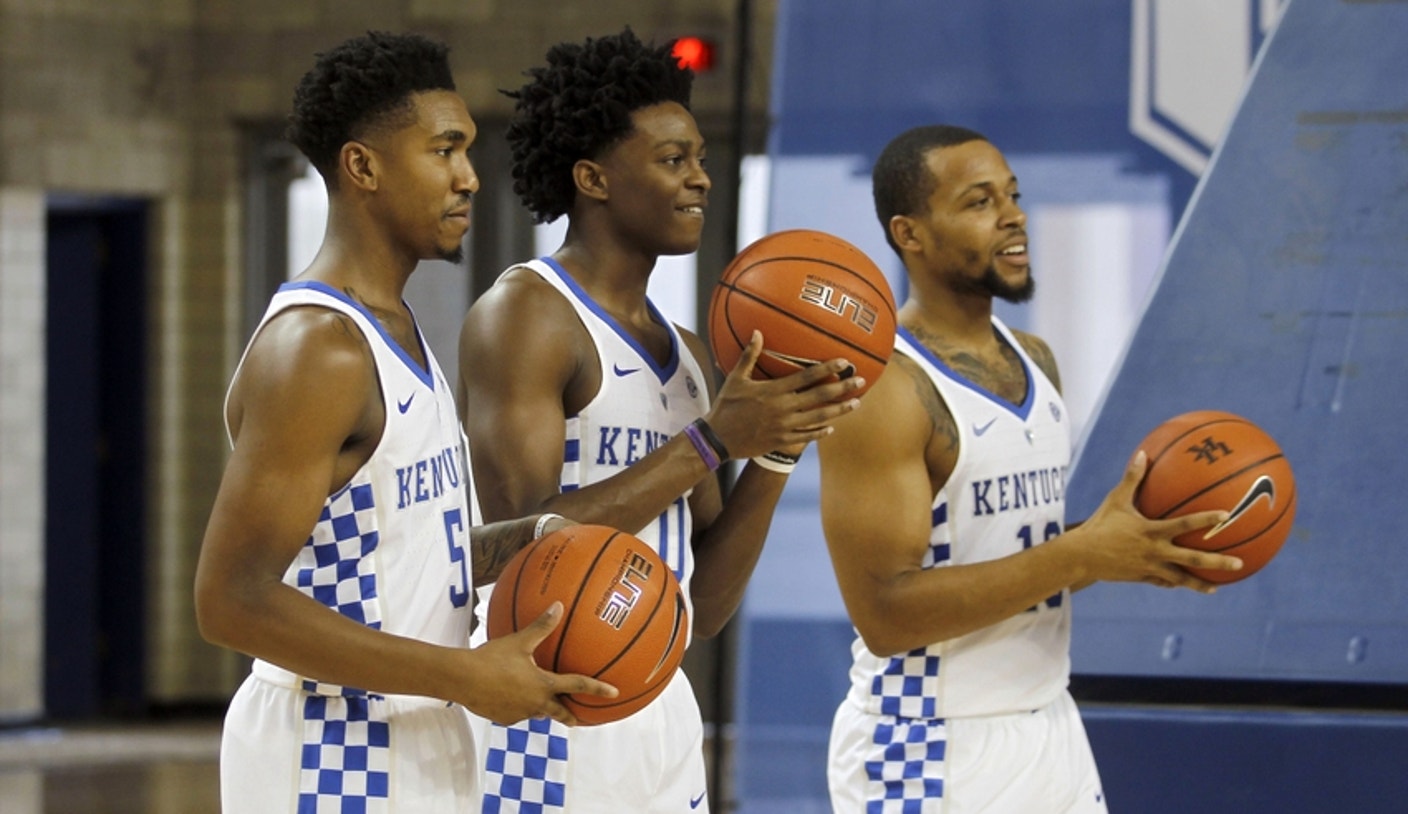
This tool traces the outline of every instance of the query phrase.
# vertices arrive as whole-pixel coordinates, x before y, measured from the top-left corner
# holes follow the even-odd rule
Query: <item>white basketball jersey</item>
[[[594,398],[576,415],[567,417],[561,488],[564,493],[612,477],[668,441],[692,421],[706,414],[709,404],[707,385],[700,367],[674,325],[647,302],[653,317],[669,331],[671,348],[669,359],[662,365],[590,297],[566,271],[549,258],[522,264],[558,289],[574,309],[593,340],[600,363],[600,387]],[[692,519],[687,503],[690,493],[683,494],[649,526],[631,532],[654,547],[679,580],[692,613],[689,585],[694,566],[692,547]]]
[[[598,814],[619,812],[707,811],[702,744],[702,725],[694,694],[682,670],[678,670],[665,691],[642,710],[621,721],[590,727],[567,727],[549,719],[525,721],[510,727],[489,726],[483,811],[501,814]],[[589,296],[560,265],[548,258],[522,264],[555,287],[565,297],[592,338],[600,363],[600,390],[578,414],[566,418],[566,439],[560,488],[565,492],[605,480],[640,460],[708,411],[707,380],[676,328],[649,303],[652,316],[670,332],[670,356],[662,365]],[[686,492],[652,523],[632,533],[653,546],[679,579],[692,616],[689,586],[694,567],[691,515]]]
[[[458,647],[468,646],[472,565],[468,535],[473,520],[468,502],[470,473],[452,392],[433,354],[416,329],[428,369],[423,370],[361,305],[328,286],[312,281],[287,283],[275,294],[256,332],[275,315],[289,307],[313,305],[345,314],[360,328],[373,355],[384,401],[385,424],[380,441],[368,460],[342,489],[329,497],[307,541],[282,580],[339,613],[375,629],[436,644]],[[277,666],[256,659],[254,674],[279,685],[296,686],[324,695],[340,695],[340,688],[306,682]]]
[[[1060,394],[1004,324],[994,317],[994,329],[1021,359],[1029,386],[1020,404],[1013,404],[957,374],[901,327],[894,348],[917,362],[929,376],[952,415],[961,441],[955,470],[932,502],[930,548],[921,567],[936,568],[995,560],[1045,542],[1064,530],[1065,483],[1071,449],[1068,415]],[[1070,603],[1066,590],[1023,612],[989,627],[895,657],[881,658],[868,651],[859,636],[853,645],[851,702],[874,714],[927,719],[997,714],[1042,708],[1066,688],[1069,675]]]

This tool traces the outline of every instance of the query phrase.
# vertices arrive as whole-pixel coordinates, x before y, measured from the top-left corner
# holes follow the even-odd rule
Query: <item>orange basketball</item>
[[[1292,470],[1280,447],[1264,430],[1245,418],[1222,411],[1194,411],[1171,418],[1152,431],[1138,446],[1147,453],[1149,462],[1146,475],[1135,495],[1135,506],[1148,518],[1166,518],[1204,510],[1227,510],[1231,515],[1227,521],[1214,527],[1186,533],[1175,540],[1178,545],[1237,556],[1244,562],[1241,571],[1189,570],[1208,581],[1222,583],[1240,581],[1257,572],[1277,554],[1291,531],[1296,507],[1296,487]]]
[[[683,658],[688,636],[688,616],[683,593],[675,576],[652,547],[632,535],[605,526],[576,525],[550,533],[530,543],[510,560],[493,588],[488,607],[487,630],[490,639],[506,635],[536,620],[555,601],[562,601],[564,613],[559,625],[534,650],[537,666],[554,672],[582,674],[608,682],[620,691],[615,699],[586,695],[567,695],[561,700],[583,724],[599,724],[619,720],[643,708],[663,691]]]
[[[823,232],[799,229],[778,232],[761,238],[742,250],[727,266],[713,292],[709,308],[708,329],[715,360],[725,372],[733,369],[756,328],[763,333],[764,351],[755,368],[755,378],[779,378],[810,365],[836,358],[848,359],[867,384],[857,394],[862,393],[879,378],[892,352],[896,326],[896,303],[885,276],[870,258],[849,242]]]

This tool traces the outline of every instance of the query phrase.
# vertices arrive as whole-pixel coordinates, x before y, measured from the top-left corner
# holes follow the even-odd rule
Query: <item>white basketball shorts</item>
[[[843,700],[834,718],[829,751],[828,781],[833,809],[838,814],[912,814],[1103,814],[1107,811],[1099,775],[1078,710],[1070,695],[1064,692],[1049,705],[1033,712],[971,718],[911,719],[869,714]]]
[[[327,696],[279,686],[251,674],[236,693],[226,714],[220,757],[222,810],[224,814],[338,813],[358,810],[371,814],[437,814],[478,811],[479,758],[464,708],[432,699],[401,696]]]

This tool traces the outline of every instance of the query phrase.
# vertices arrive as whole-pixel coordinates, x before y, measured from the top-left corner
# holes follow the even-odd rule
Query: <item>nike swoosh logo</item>
[[[415,396],[414,393],[403,402],[397,401],[397,407],[400,413],[403,414],[407,413]]]
[[[1275,506],[1275,490],[1274,481],[1269,476],[1263,475],[1258,477],[1235,507],[1231,510],[1227,519],[1215,526],[1204,535],[1203,540],[1210,539],[1232,524],[1241,516],[1247,512],[1258,500],[1265,498],[1271,508]]]
[[[697,797],[690,799],[690,809],[697,809],[707,794],[707,790],[706,792],[701,792]]]
[[[981,426],[975,423],[973,426],[973,432],[975,436],[982,436],[991,428],[997,419],[996,416]]]
[[[657,673],[659,673],[675,650],[676,646],[685,636],[684,627],[688,614],[682,593],[677,592],[675,597],[676,601],[675,613],[671,632],[666,645],[661,651],[660,658],[642,682],[647,685],[653,682]]]
[[[628,376],[640,370],[640,368],[623,368],[618,365],[613,365],[613,371],[616,376],[621,377]]]

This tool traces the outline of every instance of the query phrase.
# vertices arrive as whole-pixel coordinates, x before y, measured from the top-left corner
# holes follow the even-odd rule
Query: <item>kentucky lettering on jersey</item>
[[[595,461],[596,465],[615,466],[630,466],[669,440],[670,434],[647,428],[604,425],[597,427],[599,433],[598,453]]]
[[[581,288],[567,271],[549,257],[523,265],[556,289],[568,301],[590,337],[599,362],[600,387],[594,397],[574,414],[566,416],[560,488],[567,492],[609,479],[653,452],[709,410],[707,377],[678,330],[647,301],[652,318],[669,336],[668,353],[652,354]],[[508,728],[492,726],[485,768],[484,811],[560,813],[588,808],[604,786],[621,795],[637,789],[645,774],[654,782],[662,766],[685,765],[685,754],[692,774],[699,754],[684,715],[698,716],[687,678],[678,670],[670,688],[631,718],[597,727],[566,727],[552,720],[527,720]],[[625,529],[653,548],[680,582],[690,612],[689,588],[694,567],[693,526],[687,491],[640,529]],[[593,609],[600,621],[622,627],[637,608],[644,562],[623,563],[608,597]],[[663,735],[656,723],[667,719],[681,724]],[[652,766],[624,772],[623,766]],[[613,810],[636,810],[630,806],[615,805]]]
[[[395,468],[399,494],[397,509],[404,509],[414,504],[436,499],[450,491],[460,488],[459,459],[458,451],[453,448],[446,448],[437,455],[417,461],[409,466]]]
[[[1064,497],[1065,467],[1052,467],[1039,470],[1023,471],[991,478],[984,478],[970,483],[973,493],[973,516],[993,515],[1003,512],[1027,509],[1036,506],[1061,504]]]
[[[1064,527],[1066,479],[1070,462],[1070,432],[1061,395],[1002,322],[994,317],[993,330],[1020,360],[1029,387],[1020,401],[1008,401],[966,379],[902,328],[896,335],[895,351],[912,359],[922,369],[951,414],[958,434],[959,454],[949,478],[935,493],[930,508],[929,554],[920,565],[924,568],[960,567],[995,560],[1041,544],[1059,535]],[[1011,713],[1039,709],[1063,692],[1069,680],[1070,605],[1063,591],[1035,605],[1032,612],[1018,614],[978,630],[888,658],[869,651],[860,637],[853,641],[850,702],[870,713],[917,720]],[[1022,677],[1016,681],[992,681],[995,673]]]

